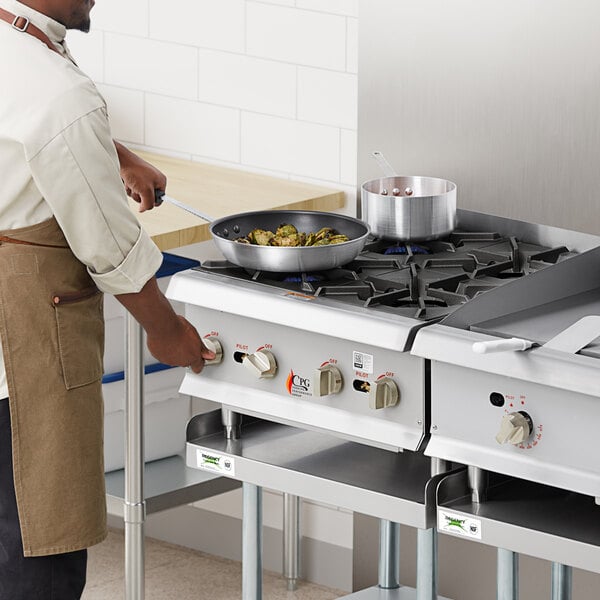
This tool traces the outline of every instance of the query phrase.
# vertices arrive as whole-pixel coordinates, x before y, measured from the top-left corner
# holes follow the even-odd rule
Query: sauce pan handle
[[[380,151],[373,151],[371,155],[376,160],[383,172],[386,177],[394,177],[397,175],[395,171],[384,156]]]

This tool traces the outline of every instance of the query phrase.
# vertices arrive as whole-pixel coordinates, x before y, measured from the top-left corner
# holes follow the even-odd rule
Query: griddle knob
[[[215,358],[211,360],[205,360],[205,365],[211,365],[220,364],[223,359],[223,350],[222,345],[218,338],[213,336],[209,336],[202,339],[203,343],[206,347],[206,348],[215,353]]]
[[[387,377],[383,377],[370,384],[369,394],[369,408],[374,409],[380,409],[395,406],[400,401],[400,392],[398,386],[393,379]]]
[[[267,350],[259,350],[254,353],[245,355],[242,361],[242,364],[259,379],[266,378],[270,378],[274,377],[277,371],[277,364],[273,353]]]
[[[500,430],[496,436],[496,441],[500,444],[510,443],[508,444],[518,445],[524,442],[531,434],[533,430],[533,422],[530,416],[523,411],[509,413],[504,415],[501,424]]]
[[[320,397],[339,393],[342,387],[343,382],[341,373],[337,367],[331,364],[323,365],[315,371],[313,379],[313,397]]]

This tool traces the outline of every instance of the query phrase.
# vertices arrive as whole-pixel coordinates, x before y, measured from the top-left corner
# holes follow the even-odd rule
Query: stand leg
[[[519,591],[518,578],[519,574],[518,563],[518,554],[511,551],[499,548],[497,551],[497,600],[518,600],[519,596]]]
[[[242,415],[226,408],[222,408],[221,411],[222,422],[224,429],[225,438],[228,440],[238,440],[241,436],[241,431]]]
[[[438,553],[437,549],[438,543],[437,532],[435,528],[425,530],[419,529],[417,533],[417,582],[416,586],[417,592],[417,600],[437,600],[438,563],[437,559]]]
[[[287,591],[296,591],[300,571],[299,567],[300,559],[300,526],[299,519],[300,497],[290,494],[284,493],[283,498],[283,574],[287,584]]]
[[[552,564],[552,600],[571,600],[572,596],[572,567],[554,562]]]
[[[417,545],[417,600],[437,600],[438,574],[438,534],[436,528],[424,530],[418,530]],[[445,460],[431,457],[431,475],[434,476],[447,471],[449,466]]]
[[[385,520],[380,520],[380,526],[379,549],[379,570],[378,583],[380,588],[385,589],[395,589],[400,587],[400,524]]]
[[[262,600],[262,487],[243,482],[243,521],[242,544],[242,600]]]
[[[131,315],[127,313],[126,320],[126,406],[125,491],[124,510],[125,532],[125,600],[143,600],[145,595],[144,567],[144,536],[145,506],[143,485],[144,465],[143,390],[143,341],[142,328]]]
[[[477,504],[485,502],[487,493],[488,476],[486,471],[474,466],[468,466],[468,478],[471,491],[472,502]]]

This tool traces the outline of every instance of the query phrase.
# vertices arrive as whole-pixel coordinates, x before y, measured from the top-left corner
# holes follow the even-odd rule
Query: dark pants
[[[9,404],[6,398],[0,401],[0,600],[79,600],[85,585],[86,576],[87,550],[42,557],[24,557],[15,496],[12,466],[12,458]]]

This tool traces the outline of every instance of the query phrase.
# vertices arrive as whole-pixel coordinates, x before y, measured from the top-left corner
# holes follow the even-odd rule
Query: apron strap
[[[15,15],[1,8],[0,9],[0,19],[10,24],[15,30],[31,35],[41,41],[51,50],[59,54],[61,53],[56,49],[47,35],[40,29],[30,22],[30,21],[27,17]]]
[[[70,248],[67,246],[36,243],[0,235],[0,247],[4,243],[13,244],[17,244],[33,246],[42,247],[65,249]]]

